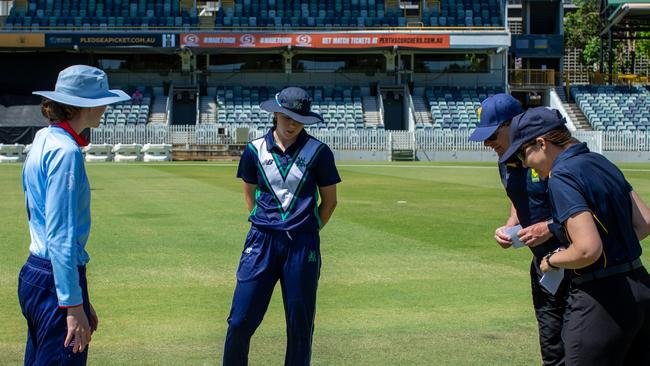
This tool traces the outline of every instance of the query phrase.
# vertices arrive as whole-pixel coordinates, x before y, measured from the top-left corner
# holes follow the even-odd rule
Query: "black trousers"
[[[562,338],[562,333],[570,283],[567,275],[554,295],[549,292],[538,283],[541,278],[541,274],[536,263],[539,260],[534,257],[531,266],[530,271],[532,295],[533,303],[538,324],[540,348],[542,357],[543,365],[548,366],[555,366],[564,365],[565,357],[564,344]]]
[[[580,365],[598,366],[603,365],[623,365],[646,366],[650,365],[650,274],[642,267],[630,272],[596,280],[578,285],[572,284],[569,296],[569,304],[563,333],[566,355],[566,366]]]

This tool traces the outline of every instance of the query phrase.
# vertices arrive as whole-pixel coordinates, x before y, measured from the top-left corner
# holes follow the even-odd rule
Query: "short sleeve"
[[[314,164],[312,165],[317,185],[322,187],[340,183],[341,179],[337,170],[333,153],[327,145],[323,145],[317,156]]]
[[[237,177],[249,184],[258,184],[257,169],[257,155],[255,149],[252,144],[249,143],[244,151],[242,155],[238,166]]]
[[[631,193],[634,189],[630,183],[625,179],[625,186],[628,193]]]
[[[553,207],[555,218],[562,224],[566,222],[568,218],[577,213],[591,210],[577,181],[571,175],[564,173],[554,173],[548,183],[550,199]]]

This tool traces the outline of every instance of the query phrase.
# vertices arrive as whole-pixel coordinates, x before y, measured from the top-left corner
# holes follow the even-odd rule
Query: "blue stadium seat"
[[[477,111],[482,101],[489,96],[503,91],[498,88],[467,88],[445,87],[428,88],[425,92],[425,96],[428,101],[433,124],[432,128],[455,129],[470,129],[475,127],[478,122]]]
[[[187,29],[198,25],[198,16],[196,8],[180,11],[180,1],[175,0],[28,0],[26,8],[12,8],[5,22],[5,28],[12,28],[16,26],[60,27],[77,28],[99,27],[103,29],[119,26],[147,27],[152,23],[160,26],[181,27]],[[26,15],[31,18],[25,22]],[[157,19],[162,17],[162,21]]]

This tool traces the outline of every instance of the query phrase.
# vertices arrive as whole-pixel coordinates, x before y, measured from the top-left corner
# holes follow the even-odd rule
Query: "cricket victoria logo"
[[[249,34],[245,34],[240,37],[241,46],[244,47],[255,47],[256,45],[256,37],[253,35]]]
[[[199,37],[195,34],[188,34],[183,37],[183,44],[187,46],[198,46],[199,44]]]
[[[301,34],[296,37],[297,45],[297,46],[304,47],[312,47],[312,37],[306,34]]]

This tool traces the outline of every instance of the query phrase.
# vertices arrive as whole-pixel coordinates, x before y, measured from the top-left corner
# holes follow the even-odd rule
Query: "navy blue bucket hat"
[[[42,96],[59,103],[67,105],[86,108],[102,106],[125,101],[130,100],[130,96],[121,90],[109,90],[108,85],[108,78],[104,71],[97,68],[85,65],[75,65],[62,70],[59,74],[54,91],[34,91],[33,94]]]
[[[468,139],[474,141],[484,141],[490,137],[497,129],[500,126],[522,112],[521,104],[513,97],[504,93],[500,93],[489,97],[482,102],[480,113],[480,121]]]
[[[276,94],[275,97],[264,102],[260,106],[261,109],[270,112],[278,112],[286,115],[295,121],[305,125],[310,125],[324,121],[321,115],[311,112],[312,99],[306,91],[298,87],[288,87]]]
[[[510,128],[510,140],[511,144],[509,148],[500,159],[500,163],[506,163],[520,150],[523,145],[553,130],[565,128],[566,121],[558,110],[547,107],[536,107],[527,110],[526,112],[514,118]]]

